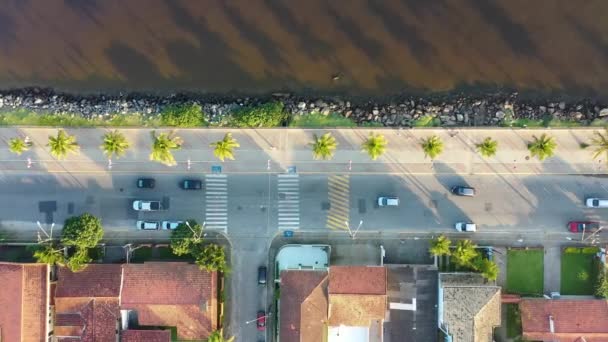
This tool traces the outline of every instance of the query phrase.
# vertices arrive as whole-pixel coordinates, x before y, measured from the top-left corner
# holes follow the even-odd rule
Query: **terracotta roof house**
[[[608,341],[608,301],[599,299],[523,299],[519,304],[521,316],[523,336],[526,340],[543,341],[580,342],[603,342]]]
[[[493,284],[486,284],[482,276],[475,273],[441,273],[439,277],[438,320],[439,327],[443,332],[452,337],[452,342],[493,342],[493,329],[500,325],[501,319],[500,308],[501,288]]]
[[[138,326],[173,326],[177,328],[177,336],[181,339],[206,339],[212,331],[218,329],[217,294],[218,281],[216,272],[203,272],[196,265],[179,262],[174,263],[166,262],[152,262],[142,264],[127,264],[123,265],[122,289],[120,299],[120,307],[124,314],[136,317]]]
[[[37,342],[47,340],[49,333],[49,294],[50,290],[49,273],[49,266],[42,264],[21,264],[0,262],[0,278],[2,282],[2,289],[0,293],[0,341],[30,342]]]
[[[171,342],[171,334],[170,330],[126,330],[121,333],[121,342]]]
[[[54,295],[55,313],[55,322],[53,332],[56,342],[80,340],[84,342],[103,341],[115,341],[118,335],[120,318],[119,301],[122,272],[121,265],[107,264],[91,264],[82,271],[73,272],[64,267],[60,267],[57,274],[58,280]]]

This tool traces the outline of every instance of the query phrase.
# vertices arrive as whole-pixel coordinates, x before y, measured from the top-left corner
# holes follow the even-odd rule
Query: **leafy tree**
[[[434,135],[430,137],[422,140],[421,145],[425,155],[425,157],[429,157],[432,159],[434,159],[443,152],[443,143],[441,139],[437,136]]]
[[[69,135],[63,130],[59,130],[56,136],[49,136],[49,143],[46,145],[50,147],[50,153],[55,157],[60,160],[65,158],[70,153],[78,153],[79,145],[77,144],[75,136]]]
[[[482,143],[476,144],[476,147],[480,154],[484,157],[491,157],[495,155],[496,154],[498,145],[498,141],[494,140],[490,137],[486,137],[483,141]]]
[[[451,254],[454,259],[455,263],[460,266],[466,266],[470,267],[473,266],[473,260],[478,256],[478,252],[476,248],[477,246],[473,244],[470,240],[459,240]]]
[[[598,275],[595,290],[596,297],[597,296],[601,298],[608,298],[608,277],[607,273],[606,268],[604,265],[600,265],[601,269]]]
[[[130,145],[125,136],[121,133],[116,130],[107,133],[103,137],[103,142],[101,148],[106,156],[111,159],[114,155],[118,158],[124,155],[126,151]]]
[[[430,246],[429,251],[432,255],[437,256],[446,255],[450,255],[450,248],[451,242],[445,235],[441,235],[436,238],[431,240],[430,242]]]
[[[210,335],[207,340],[207,342],[233,342],[235,338],[234,336],[227,339],[224,338],[221,331],[219,330],[214,330]]]
[[[56,246],[50,243],[46,243],[35,249],[33,255],[37,263],[44,263],[50,265],[55,265],[64,266],[66,263],[66,259],[63,252],[63,249]]]
[[[228,270],[224,248],[221,245],[214,244],[207,245],[195,255],[195,262],[201,270],[224,272],[227,272]]]
[[[335,150],[338,145],[335,138],[328,132],[319,137],[315,133],[313,143],[311,144],[312,148],[313,156],[315,159],[319,159],[328,160],[332,158]]]
[[[232,133],[226,133],[223,139],[219,141],[211,143],[210,146],[214,148],[214,155],[223,162],[226,158],[234,160],[233,152],[234,148],[241,147],[240,146],[236,139],[232,138]]]
[[[66,266],[73,272],[77,272],[82,270],[86,268],[91,261],[92,261],[88,253],[88,248],[77,248],[74,254],[67,259]]]
[[[31,143],[21,138],[17,137],[9,140],[9,148],[11,152],[20,155],[31,147]]]
[[[202,237],[203,227],[194,220],[188,221],[189,226],[185,223],[180,224],[171,234],[171,240],[170,244],[174,254],[177,255],[195,254],[200,247],[203,241]]]
[[[608,162],[608,127],[606,127],[605,130],[605,135],[599,132],[594,132],[594,136],[591,140],[591,145],[594,149],[593,154],[593,158],[595,159],[600,156],[600,155],[605,153],[607,154],[606,159]]]
[[[492,281],[496,280],[498,275],[499,271],[498,265],[494,262],[485,258],[482,258],[477,267],[479,272],[481,272],[481,275],[485,278]]]
[[[362,145],[362,150],[368,154],[372,160],[376,160],[380,156],[385,153],[386,147],[388,143],[386,139],[383,135],[379,134],[370,133],[368,138]]]
[[[66,220],[63,228],[61,241],[64,246],[73,246],[79,249],[84,249],[93,248],[97,246],[103,237],[104,231],[100,219],[88,213],[82,215],[69,218]]]
[[[188,103],[190,104],[175,105],[166,107],[161,113],[161,122],[164,126],[187,127],[197,127],[205,125],[205,116],[200,105],[195,103]]]
[[[551,157],[554,153],[555,148],[556,150],[557,144],[555,141],[554,137],[550,137],[543,133],[540,137],[533,136],[534,140],[528,144],[528,149],[532,156],[536,156],[540,160],[542,161],[548,157]]]
[[[183,141],[180,137],[174,135],[174,132],[168,133],[162,133],[158,135],[153,131],[152,134],[153,142],[152,151],[150,155],[150,160],[157,161],[168,166],[172,166],[176,165],[175,159],[172,153],[173,150],[177,150],[181,149]]]
[[[285,121],[286,117],[283,102],[272,102],[254,107],[245,107],[235,111],[231,116],[230,124],[237,127],[276,127],[281,125]]]

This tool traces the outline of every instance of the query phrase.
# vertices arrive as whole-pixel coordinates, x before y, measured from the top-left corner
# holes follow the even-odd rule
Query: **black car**
[[[185,190],[201,190],[202,188],[202,181],[200,180],[186,179],[188,180],[184,180],[180,183],[180,187]]]
[[[454,195],[471,197],[475,196],[476,192],[474,188],[465,186],[456,186],[451,189],[451,191]]]
[[[267,268],[264,266],[260,266],[258,269],[258,284],[262,284],[260,285],[266,284],[267,280]]]
[[[144,188],[153,189],[155,186],[155,180],[151,178],[141,178],[137,180],[137,188]]]

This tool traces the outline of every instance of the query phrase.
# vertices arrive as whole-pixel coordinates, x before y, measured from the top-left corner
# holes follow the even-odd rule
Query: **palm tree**
[[[18,155],[20,155],[31,147],[31,142],[27,141],[26,140],[19,137],[17,137],[9,140],[9,147],[10,151]]]
[[[491,157],[495,155],[497,150],[498,145],[498,141],[494,140],[490,137],[486,137],[481,143],[475,145],[480,154],[484,157]]]
[[[484,278],[485,278],[492,281],[496,280],[498,275],[499,271],[498,265],[494,262],[484,258],[479,264],[479,270]]]
[[[227,339],[224,338],[221,331],[219,330],[214,330],[209,336],[207,340],[207,342],[233,342],[235,338],[234,336],[231,337]]]
[[[443,152],[443,143],[439,137],[435,135],[430,137],[422,140],[421,145],[425,155],[425,157],[430,157],[432,160]]]
[[[362,145],[362,150],[368,154],[372,160],[376,160],[380,156],[385,153],[387,144],[388,143],[386,139],[383,135],[379,134],[370,133],[369,137]]]
[[[116,130],[107,133],[103,137],[103,142],[100,147],[103,151],[106,156],[111,159],[114,155],[118,158],[124,155],[126,151],[130,145],[125,136],[121,133]]]
[[[593,158],[595,159],[600,155],[606,152],[607,156],[607,160],[608,160],[608,127],[606,127],[605,130],[606,135],[604,135],[599,132],[594,132],[594,136],[591,140],[591,144],[594,148]]]
[[[154,141],[152,147],[152,151],[150,155],[150,160],[157,161],[168,166],[173,166],[177,164],[172,153],[173,150],[179,150],[183,142],[181,138],[174,135],[174,132],[166,133],[162,133],[158,135],[154,131],[151,133]]]
[[[211,143],[209,147],[214,147],[214,155],[223,162],[226,158],[234,160],[233,149],[241,146],[237,141],[237,140],[233,138],[231,133],[226,133],[223,139],[219,141]]]
[[[49,143],[46,145],[50,147],[50,153],[55,157],[60,160],[65,158],[69,153],[77,153],[79,149],[79,145],[77,144],[75,136],[69,135],[63,130],[59,130],[56,137],[49,136]]]
[[[555,148],[557,147],[557,143],[555,141],[554,137],[547,136],[546,134],[543,134],[539,137],[533,136],[534,140],[528,144],[528,149],[532,156],[536,156],[540,160],[542,161],[548,157],[551,157],[554,153]]]
[[[477,246],[473,244],[470,240],[460,240],[452,252],[452,257],[454,257],[456,264],[460,266],[471,266],[473,260],[478,256],[478,252],[476,249]]]
[[[311,143],[313,155],[314,158],[317,159],[330,160],[333,156],[334,152],[338,145],[334,137],[328,132],[319,137],[314,133],[314,139],[313,143]]]
[[[430,241],[430,245],[429,252],[434,256],[449,255],[450,253],[450,249],[451,241],[444,235],[440,235],[440,236]]]

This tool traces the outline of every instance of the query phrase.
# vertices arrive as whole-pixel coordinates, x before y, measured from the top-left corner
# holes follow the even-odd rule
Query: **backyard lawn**
[[[598,273],[599,264],[592,250],[580,248],[570,248],[570,252],[566,251],[562,254],[561,263],[561,295],[593,295]]]
[[[532,295],[537,296],[542,295],[544,287],[544,274],[543,249],[510,249],[507,253],[507,292],[525,295]]]

